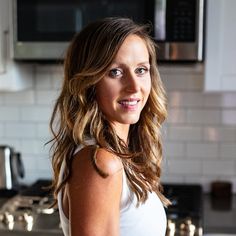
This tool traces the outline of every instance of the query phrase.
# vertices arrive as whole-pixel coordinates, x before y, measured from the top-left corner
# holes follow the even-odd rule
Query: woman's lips
[[[130,110],[134,110],[136,109],[138,104],[140,100],[141,99],[122,99],[124,100],[120,100],[118,103],[122,106],[122,108]]]

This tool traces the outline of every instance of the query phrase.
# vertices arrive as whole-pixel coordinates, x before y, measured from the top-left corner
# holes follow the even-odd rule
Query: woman
[[[90,24],[74,37],[70,45],[66,56],[64,68],[64,81],[61,93],[55,105],[50,125],[54,136],[53,143],[54,192],[58,204],[63,231],[65,235],[82,236],[164,236],[166,229],[166,218],[163,206],[168,204],[168,200],[161,194],[160,173],[160,168],[162,156],[162,147],[160,137],[160,127],[166,116],[166,106],[165,93],[157,70],[155,45],[148,35],[146,27],[135,24],[132,20],[124,18],[106,18]]]

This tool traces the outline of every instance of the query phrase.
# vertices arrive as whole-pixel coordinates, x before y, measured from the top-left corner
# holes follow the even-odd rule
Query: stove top
[[[201,185],[193,184],[164,184],[164,194],[173,204],[167,208],[166,212],[168,220],[167,229],[167,236],[202,236],[203,234],[203,194]]]
[[[61,230],[58,209],[55,207],[51,208],[53,199],[49,189],[44,187],[50,186],[51,182],[50,180],[39,180],[31,186],[10,199],[6,202],[3,205],[0,209],[0,230],[22,231],[23,232],[29,231],[30,232],[42,232],[44,236],[50,232],[55,235],[63,235]],[[202,230],[203,224],[203,195],[201,185],[164,184],[164,195],[173,203],[166,210],[168,221],[166,236],[202,236],[203,234]]]
[[[51,207],[53,200],[52,195],[50,195],[50,191],[44,188],[50,185],[51,181],[41,180],[37,181],[37,182],[27,189],[26,189],[19,194],[11,198],[3,204],[0,210],[0,230],[17,231],[23,231],[49,233],[57,233],[58,236],[62,231],[60,225],[58,209],[55,207]]]

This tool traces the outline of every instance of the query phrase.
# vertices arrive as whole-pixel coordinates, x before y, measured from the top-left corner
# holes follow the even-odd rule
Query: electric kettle
[[[0,146],[0,189],[15,190],[19,189],[20,186],[19,179],[24,177],[24,169],[20,153],[16,152],[15,153],[13,148],[9,146]]]

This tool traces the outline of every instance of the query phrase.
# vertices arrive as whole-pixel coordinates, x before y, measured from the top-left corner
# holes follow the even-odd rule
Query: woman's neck
[[[115,131],[119,138],[123,140],[127,145],[128,143],[128,137],[130,125],[128,124],[112,124],[113,127]]]

